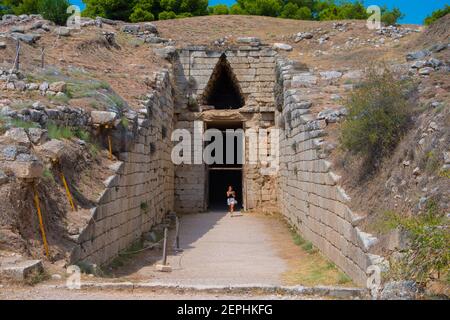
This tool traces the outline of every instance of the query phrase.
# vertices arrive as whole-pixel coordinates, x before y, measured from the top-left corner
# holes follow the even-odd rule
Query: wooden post
[[[41,68],[43,69],[45,65],[44,62],[44,53],[45,49],[42,45],[41,50]]]
[[[17,40],[16,47],[16,55],[13,69],[18,71],[20,68],[20,42],[21,41]]]

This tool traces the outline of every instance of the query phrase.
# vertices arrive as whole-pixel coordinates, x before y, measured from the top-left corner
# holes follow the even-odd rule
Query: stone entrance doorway
[[[227,210],[226,199],[226,191],[229,185],[233,186],[234,190],[236,191],[238,204],[235,209],[239,210],[243,204],[243,168],[244,160],[243,147],[244,139],[243,122],[239,121],[213,121],[206,123],[206,129],[213,129],[221,133],[223,143],[222,148],[217,148],[213,153],[219,161],[208,165],[206,168],[207,172],[207,184],[206,192],[207,206],[209,210]],[[215,142],[215,137],[205,144],[208,145]]]
[[[209,168],[208,173],[209,187],[208,194],[209,192],[208,203],[208,209],[214,211],[222,211],[227,210],[226,197],[226,191],[229,185],[233,186],[236,193],[236,199],[239,203],[235,206],[235,210],[240,210],[242,207],[242,169],[213,168]]]

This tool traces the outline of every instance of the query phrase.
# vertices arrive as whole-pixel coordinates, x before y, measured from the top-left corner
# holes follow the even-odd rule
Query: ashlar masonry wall
[[[176,104],[177,129],[185,129],[192,133],[194,132],[194,121],[241,121],[245,130],[252,128],[258,130],[262,128],[268,129],[273,128],[274,124],[275,101],[274,96],[275,74],[275,60],[276,52],[268,47],[257,44],[253,46],[240,46],[225,48],[221,51],[211,50],[202,46],[193,46],[179,51],[178,60],[174,62],[174,71],[179,99]],[[203,164],[193,164],[189,165],[177,165],[175,171],[175,206],[177,212],[191,213],[205,211],[207,204],[206,194],[207,178],[207,167]],[[222,55],[225,55],[235,77],[245,101],[245,105],[241,109],[227,110],[211,110],[211,106],[202,106],[203,95],[213,72]],[[268,203],[276,203],[276,186],[274,177],[261,177],[259,167],[255,165],[243,165],[243,174],[244,200],[247,209]],[[196,101],[198,106],[189,106],[188,97]],[[203,127],[196,131],[203,133]],[[195,140],[191,140],[192,148]]]
[[[137,135],[129,151],[119,155],[120,160],[112,166],[116,173],[105,181],[105,190],[98,200],[98,205],[91,211],[92,216],[88,224],[78,237],[78,246],[72,251],[71,262],[84,261],[101,265],[108,263],[117,256],[119,252],[125,249],[138,239],[155,224],[160,222],[166,213],[174,209],[174,167],[171,160],[171,154],[172,144],[170,139],[173,128],[173,105],[172,90],[168,70],[156,74],[156,88],[154,92],[149,94],[144,102],[145,108],[136,113],[132,113],[130,121],[136,121],[138,125]]]
[[[282,214],[294,225],[303,236],[310,241],[324,254],[352,278],[358,285],[365,285],[367,278],[367,267],[380,263],[380,257],[369,253],[369,248],[377,240],[370,235],[360,231],[357,225],[361,218],[352,212],[349,207],[350,199],[339,185],[339,177],[331,171],[331,163],[327,161],[321,150],[322,143],[325,138],[325,120],[316,120],[308,111],[314,101],[308,100],[308,93],[315,84],[317,79],[315,75],[309,72],[295,70],[295,64],[281,58],[277,60],[277,67],[279,94],[276,101],[279,103],[277,115],[278,122],[283,131],[280,135],[280,170],[278,176],[279,203]]]

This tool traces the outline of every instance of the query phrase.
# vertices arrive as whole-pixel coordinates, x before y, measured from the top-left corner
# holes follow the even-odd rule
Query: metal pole
[[[179,238],[179,219],[177,215],[176,218],[176,250],[179,250],[180,249]]]
[[[165,265],[167,265],[167,238],[168,230],[167,226],[164,230],[164,234],[163,251],[163,260],[162,264]]]

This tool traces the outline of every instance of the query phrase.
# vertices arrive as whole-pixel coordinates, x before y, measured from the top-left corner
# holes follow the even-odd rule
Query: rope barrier
[[[35,204],[37,211],[39,221],[40,229],[43,241],[45,253],[48,259],[49,258],[50,258],[49,250],[46,235],[41,211],[40,206],[39,196],[36,188],[35,183],[33,183],[34,199]]]

